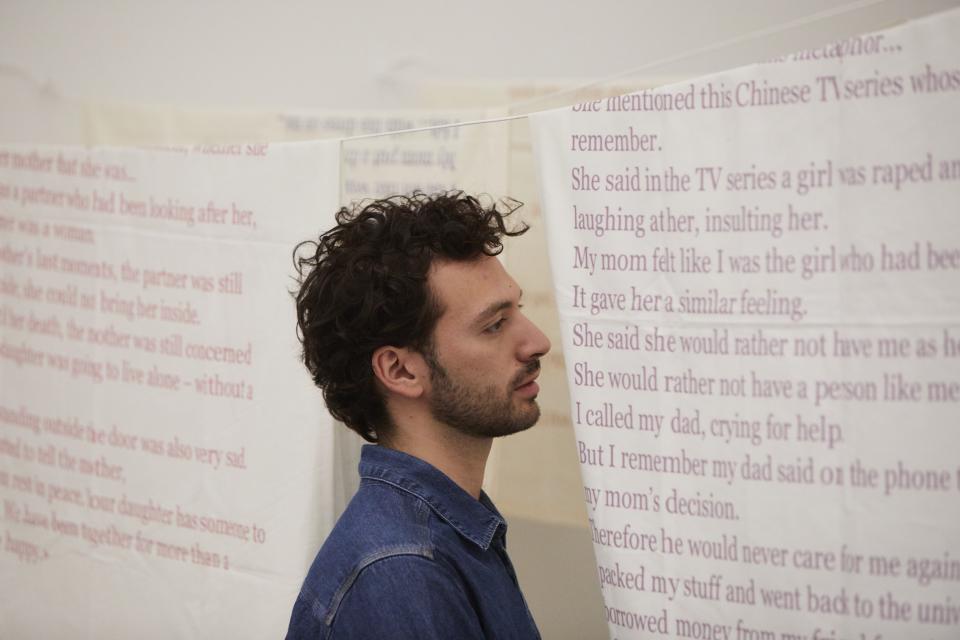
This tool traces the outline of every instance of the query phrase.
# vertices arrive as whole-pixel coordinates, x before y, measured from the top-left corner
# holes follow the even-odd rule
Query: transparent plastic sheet
[[[960,531],[956,500],[956,332],[960,324],[954,259],[945,271],[944,255],[957,255],[960,163],[956,126],[959,11],[954,10],[843,41],[843,58],[819,48],[630,96],[531,115],[560,309],[578,417],[576,431],[611,634],[638,638],[655,623],[660,633],[713,625],[742,637],[956,637],[956,554]],[[773,565],[752,555],[754,545],[791,555],[791,561]],[[634,420],[635,432],[608,428],[613,414]],[[771,378],[793,387],[768,393],[764,386]],[[624,574],[649,588],[624,588]],[[918,567],[936,566],[938,585]],[[663,576],[683,590],[659,589]],[[770,599],[771,587],[788,596],[778,603]],[[769,88],[795,90],[791,101]],[[803,554],[817,555],[823,563],[803,563]],[[759,290],[770,302],[753,304]],[[660,141],[644,147],[646,134]]]
[[[525,203],[514,215],[532,227],[525,235],[506,241],[502,260],[524,291],[525,313],[546,332],[553,345],[540,378],[542,418],[534,429],[496,442],[487,468],[486,489],[511,522],[510,547],[529,601],[545,637],[568,638],[606,637],[608,631],[597,576],[570,413],[570,403],[539,194],[529,124],[524,115],[670,84],[737,66],[768,60],[804,49],[822,52],[839,51],[826,45],[863,33],[895,25],[903,20],[947,7],[953,3],[860,2],[809,21],[802,20],[729,43],[709,47],[672,59],[653,63],[615,78],[578,87],[547,83],[476,89],[476,95],[504,95],[511,103],[488,121],[446,129],[399,132],[384,136],[342,140],[341,201],[345,206],[363,197],[377,197],[440,186],[487,194],[493,199],[508,197]],[[357,167],[355,159],[370,153],[377,146],[399,158],[428,157],[433,148],[435,162],[422,164],[415,175],[405,166],[398,172],[388,165]],[[460,145],[457,152],[464,173],[446,171],[438,161],[454,142],[469,139],[482,146]],[[357,191],[357,175],[363,175],[363,182],[382,187],[364,195]],[[484,160],[469,171],[469,154],[476,152]],[[444,86],[432,87],[431,98],[441,103]],[[504,147],[502,139],[506,138],[505,155],[491,157],[490,152]]]
[[[318,227],[331,225],[338,192],[339,145],[335,142],[252,146],[249,154],[237,157],[154,149],[0,144],[0,496],[3,502],[0,617],[1,637],[265,637],[284,627],[307,565],[335,519],[333,422],[299,363],[289,295],[290,247]]]
[[[509,197],[524,203],[511,217],[512,224],[526,223],[531,227],[525,235],[505,240],[502,260],[523,291],[524,313],[546,333],[552,344],[551,353],[545,358],[539,380],[541,419],[533,429],[496,441],[486,468],[485,489],[509,521],[508,545],[533,613],[545,638],[605,638],[606,631],[583,498],[583,492],[569,412],[569,403],[559,329],[547,255],[546,235],[536,193],[535,171],[526,120],[518,120],[343,140],[341,144],[341,201],[344,206],[370,198],[411,192],[417,188],[428,193],[454,189],[480,195],[489,202]]]

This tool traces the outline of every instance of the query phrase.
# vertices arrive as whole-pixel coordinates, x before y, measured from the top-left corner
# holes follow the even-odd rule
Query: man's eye
[[[499,332],[503,325],[506,321],[506,318],[502,318],[495,323],[490,325],[485,329],[485,333],[495,333]]]

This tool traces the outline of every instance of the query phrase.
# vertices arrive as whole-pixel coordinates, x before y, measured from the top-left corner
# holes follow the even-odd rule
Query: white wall
[[[850,3],[837,0],[635,1],[605,0],[577,3],[566,0],[487,0],[482,3],[444,0],[323,2],[243,0],[196,2],[5,0],[0,5],[0,78],[13,67],[72,97],[198,106],[265,107],[415,107],[417,82],[428,79],[487,80],[518,79],[597,78],[632,69],[646,63]],[[956,0],[893,0],[885,2],[857,2],[864,10],[817,25],[809,37],[819,40],[887,25],[905,15],[918,15],[956,4]],[[723,56],[711,56],[709,64],[724,64]],[[768,46],[789,40],[782,36]]]

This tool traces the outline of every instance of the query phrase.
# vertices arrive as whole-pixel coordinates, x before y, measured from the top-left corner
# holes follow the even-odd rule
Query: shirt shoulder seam
[[[393,557],[406,556],[422,557],[434,561],[435,557],[432,546],[416,545],[397,545],[379,550],[363,558],[356,566],[348,578],[344,582],[334,595],[327,610],[323,623],[330,628],[342,601],[359,578],[361,573],[367,568],[373,564]]]

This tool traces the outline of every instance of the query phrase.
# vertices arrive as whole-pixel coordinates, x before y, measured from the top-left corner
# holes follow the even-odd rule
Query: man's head
[[[503,219],[514,210],[501,211],[461,192],[432,196],[416,193],[409,197],[394,197],[338,211],[337,225],[314,242],[301,243],[294,256],[302,281],[296,303],[304,359],[332,414],[371,443],[396,422],[388,410],[389,398],[423,401],[435,419],[472,436],[505,435],[531,426],[537,418],[535,378],[540,356],[549,349],[549,341],[520,313],[520,289],[494,257],[502,250],[501,237],[523,234],[528,227],[508,230]],[[298,258],[306,245],[313,255]]]

